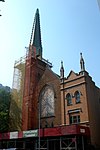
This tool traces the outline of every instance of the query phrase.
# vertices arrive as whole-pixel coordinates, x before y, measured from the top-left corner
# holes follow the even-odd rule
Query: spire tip
[[[85,65],[84,60],[82,55],[82,51],[80,54],[80,63],[81,71],[85,71]]]
[[[40,14],[39,13],[39,9],[37,7],[36,13]]]

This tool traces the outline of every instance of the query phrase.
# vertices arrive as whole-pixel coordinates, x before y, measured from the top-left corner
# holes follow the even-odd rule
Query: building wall
[[[49,68],[47,67],[41,79],[38,84],[38,94],[37,98],[39,99],[39,95],[41,91],[44,87],[49,85],[50,86],[51,86],[54,91],[54,110],[55,108],[54,113],[55,111],[54,116],[41,118],[41,126],[42,128],[46,127],[47,124],[47,127],[52,127],[52,125],[55,126],[59,126],[61,123],[61,103],[60,88],[60,80],[58,76]],[[53,125],[52,123],[53,121]]]
[[[100,147],[100,135],[99,131],[100,127],[100,89],[97,87],[96,87],[94,82],[93,82],[91,77],[87,75],[86,78],[86,84],[87,82],[86,87],[87,96],[88,106],[89,112],[90,128],[91,136],[91,140],[94,145],[99,145]]]
[[[79,124],[90,127],[91,138],[92,144],[96,145],[100,145],[100,136],[99,132],[100,120],[100,90],[99,88],[95,86],[95,84],[92,80],[92,79],[86,71],[84,73],[80,72],[81,73],[77,74],[72,71],[71,71],[69,75],[65,80],[64,78],[64,83],[61,83],[61,99],[65,99],[65,108],[66,124],[69,125],[70,125],[70,116],[75,116],[80,115],[80,120]],[[76,103],[75,98],[75,93],[77,90],[80,94],[80,103]],[[69,92],[71,96],[72,104],[70,105],[68,105],[66,96]],[[64,112],[63,110],[63,114],[64,116]],[[64,97],[63,95],[64,92]],[[64,101],[63,104],[64,106]]]
[[[38,111],[38,105],[37,94],[38,92],[37,85],[39,81],[45,70],[45,65],[46,67],[45,63],[42,62],[38,59],[36,59],[32,57],[31,56],[30,54],[26,60],[25,71],[25,77],[24,88],[23,97],[22,118],[22,130],[26,130],[33,129],[37,127],[37,120],[36,122],[38,114],[37,109]]]
[[[69,76],[66,80],[65,78],[64,85],[64,93],[65,105],[66,113],[65,111],[66,115],[66,124],[69,125],[70,123],[69,119],[70,120],[69,116],[72,115],[72,116],[79,115],[80,115],[80,123],[83,124],[87,124],[88,126],[89,118],[88,114],[87,99],[86,90],[85,83],[85,79],[83,75],[76,75],[73,73],[71,73],[70,78]],[[80,92],[80,102],[78,103],[76,103],[75,97],[75,93],[76,91]],[[71,95],[72,104],[70,105],[67,104],[67,100],[66,96],[69,92]],[[63,93],[63,90],[62,91]]]
[[[28,58],[28,64],[26,61],[26,70],[24,91],[23,104],[23,116],[22,120],[23,122],[22,126],[23,130],[27,130],[32,129],[39,128],[39,110],[41,107],[41,105],[39,109],[39,106],[41,102],[40,95],[40,94],[43,88],[47,85],[48,85],[53,88],[54,94],[54,115],[52,116],[41,117],[40,122],[42,128],[47,127],[56,126],[61,124],[61,116],[60,99],[61,101],[60,92],[60,80],[58,76],[52,71],[49,65],[48,65],[44,62],[38,59]]]

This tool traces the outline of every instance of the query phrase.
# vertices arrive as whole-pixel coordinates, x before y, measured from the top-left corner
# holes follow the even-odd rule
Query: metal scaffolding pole
[[[82,135],[82,149],[85,150],[84,145],[84,137]]]
[[[62,150],[62,148],[61,137],[60,138],[60,150]]]
[[[41,141],[40,136],[40,101],[38,101],[38,105],[39,117],[39,121],[38,119],[39,123],[39,131],[38,136],[39,134],[38,143],[38,150],[40,150],[40,139]]]
[[[49,149],[48,138],[47,140],[47,150]]]
[[[75,150],[77,150],[77,137],[75,135]]]

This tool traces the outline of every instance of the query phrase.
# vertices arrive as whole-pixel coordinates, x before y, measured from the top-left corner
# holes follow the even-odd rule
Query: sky
[[[4,85],[4,86],[8,86],[12,87],[14,67],[15,60],[17,60],[26,54],[26,50],[25,47],[28,47],[31,35],[32,27],[33,22],[35,13],[37,8],[39,8],[40,18],[41,29],[41,33],[43,52],[43,57],[49,60],[53,65],[53,71],[59,74],[60,70],[61,60],[64,64],[65,73],[65,77],[67,77],[72,69],[77,74],[80,70],[80,53],[82,52],[85,63],[85,67],[92,79],[99,88],[100,86],[100,28],[100,10],[98,6],[97,0],[5,0],[6,3],[0,2],[0,14],[3,14],[0,18],[0,83]]]

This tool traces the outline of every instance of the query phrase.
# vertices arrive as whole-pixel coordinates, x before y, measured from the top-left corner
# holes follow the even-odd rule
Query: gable
[[[47,67],[42,76],[39,82],[40,82],[39,85],[41,82],[45,83],[43,82],[48,83],[49,82],[50,83],[55,81],[56,79],[59,83],[60,81],[60,79],[58,75],[54,73],[51,69]]]
[[[68,76],[67,75],[67,80],[70,80],[75,79],[78,75],[78,74],[71,70]]]

